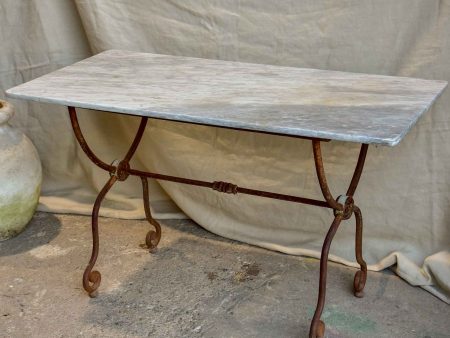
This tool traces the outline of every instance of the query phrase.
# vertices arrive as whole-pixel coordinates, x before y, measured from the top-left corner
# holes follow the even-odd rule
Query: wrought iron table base
[[[310,327],[309,338],[324,337],[325,323],[320,319],[325,303],[327,268],[329,250],[334,236],[343,220],[349,220],[354,213],[356,222],[355,247],[356,258],[361,268],[355,273],[353,288],[355,297],[362,297],[367,275],[367,266],[362,256],[362,239],[363,223],[361,210],[354,204],[353,199],[363,168],[368,148],[368,144],[362,144],[355,170],[346,194],[335,199],[328,188],[321,152],[321,142],[330,140],[300,137],[312,141],[316,171],[322,193],[325,201],[245,188],[230,183],[218,181],[210,182],[190,179],[136,170],[131,168],[129,162],[134,154],[140,142],[146,126],[148,118],[142,117],[137,133],[128,151],[122,160],[116,160],[108,164],[99,159],[92,151],[84,138],[79,125],[75,108],[68,107],[72,126],[78,142],[83,150],[92,162],[109,173],[110,177],[96,198],[92,213],[92,226],[93,244],[91,257],[83,275],[83,287],[91,297],[95,297],[101,281],[101,273],[93,269],[97,259],[99,250],[98,218],[100,206],[106,194],[117,181],[125,181],[129,175],[140,177],[142,183],[144,208],[147,221],[155,228],[147,233],[146,244],[150,251],[155,250],[161,238],[161,226],[152,216],[149,203],[149,195],[147,178],[152,178],[191,185],[210,188],[219,192],[235,194],[239,193],[318,206],[333,209],[334,213],[334,219],[325,238],[321,253],[319,291],[317,305]]]

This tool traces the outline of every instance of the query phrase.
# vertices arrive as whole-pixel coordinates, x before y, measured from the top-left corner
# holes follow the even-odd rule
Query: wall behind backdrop
[[[168,54],[313,68],[450,80],[450,1],[429,0],[335,1],[224,1],[74,0],[42,0],[26,1],[2,0],[0,7],[2,52],[0,56],[0,96],[4,99],[4,90],[107,49],[122,49]],[[450,91],[449,88],[397,148],[371,147],[356,198],[364,216],[364,255],[372,270],[380,270],[390,266],[409,283],[421,286],[446,302],[450,301]],[[133,166],[179,176],[226,181],[259,189],[320,198],[310,142],[294,139],[152,120],[133,162]],[[331,212],[318,208],[247,196],[228,196],[205,189],[153,181],[150,186],[152,207],[157,218],[189,217],[207,229],[219,235],[290,254],[319,257],[324,236],[332,220]],[[89,214],[96,195],[107,179],[105,172],[96,169],[79,149],[73,136],[65,107],[10,100],[18,109],[13,124],[21,128],[34,142],[43,161],[44,183],[39,209],[43,211]],[[107,163],[120,156],[126,151],[139,122],[137,118],[80,110],[80,121],[88,142]],[[344,192],[351,177],[359,149],[357,145],[333,142],[324,146],[324,160],[332,190],[336,196]],[[116,185],[103,205],[101,216],[125,218],[144,218],[139,182],[129,178],[126,183]],[[354,222],[349,221],[342,224],[332,245],[330,259],[354,267]]]

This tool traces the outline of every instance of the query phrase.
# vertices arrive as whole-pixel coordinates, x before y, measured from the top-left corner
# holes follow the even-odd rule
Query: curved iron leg
[[[342,215],[337,215],[334,219],[325,238],[322,249],[321,253],[320,266],[320,271],[319,292],[317,306],[310,327],[309,338],[319,338],[324,337],[325,325],[320,319],[322,313],[324,308],[326,292],[326,284],[327,272],[328,256],[331,244],[331,243],[342,220]]]
[[[368,148],[368,144],[362,144],[356,166],[346,195],[342,196],[335,200],[329,189],[326,178],[321,151],[320,140],[313,140],[312,143],[316,172],[323,196],[328,205],[334,210],[335,218],[326,236],[322,249],[320,265],[320,278],[318,302],[314,316],[311,324],[309,336],[311,338],[323,337],[325,329],[325,324],[320,319],[325,302],[327,263],[330,246],[333,238],[341,221],[349,219],[354,212],[356,220],[355,250],[357,260],[361,268],[355,275],[354,282],[354,294],[358,297],[362,297],[362,291],[366,282],[367,272],[367,267],[365,262],[362,257],[362,215],[360,209],[354,205],[353,196],[355,192],[361,176]]]
[[[95,201],[92,213],[92,231],[93,241],[92,252],[90,260],[84,272],[83,277],[83,287],[88,293],[90,297],[95,297],[97,294],[97,290],[100,284],[101,280],[101,276],[100,272],[96,270],[92,271],[97,259],[99,250],[98,218],[100,206],[102,201],[107,193],[116,181],[117,177],[112,175],[100,192]]]
[[[317,176],[319,183],[323,196],[328,204],[335,210],[343,210],[343,206],[335,200],[330,191],[327,182],[322,158],[320,142],[319,140],[312,140],[314,160],[316,171]]]
[[[365,161],[368,149],[368,144],[362,144],[360,150],[357,163],[349,186],[346,195],[349,196],[353,196],[355,192],[359,182],[361,176]]]
[[[360,270],[357,271],[354,278],[354,296],[361,298],[364,296],[363,290],[366,282],[367,276],[367,265],[363,258],[362,253],[362,241],[363,223],[362,214],[360,210],[357,206],[354,206],[354,211],[356,222],[355,248],[355,253],[357,261],[360,266]]]
[[[123,181],[128,179],[130,167],[129,162],[135,153],[144,133],[147,122],[147,117],[142,117],[136,135],[125,156],[121,161],[115,161],[111,164],[107,164],[97,157],[89,147],[82,133],[77,117],[76,109],[73,107],[68,107],[71,123],[76,138],[81,148],[92,162],[101,168],[109,172],[110,178],[98,195],[93,207],[92,216],[92,226],[93,244],[91,257],[83,275],[83,287],[88,292],[91,297],[95,297],[101,281],[101,274],[97,271],[92,271],[98,256],[99,246],[98,221],[98,216],[101,203],[107,193],[116,181]],[[142,181],[144,193],[144,207],[146,212],[146,216],[150,223],[155,226],[156,232],[148,232],[146,243],[152,249],[158,244],[161,234],[161,230],[159,225],[152,217],[150,211],[148,197],[148,188],[147,181]]]
[[[93,163],[106,171],[110,172],[114,170],[114,166],[108,164],[104,162],[96,156],[90,148],[85,139],[82,132],[78,121],[76,109],[73,107],[68,107],[69,114],[72,127],[76,138],[80,146],[84,152]]]
[[[147,233],[146,238],[146,244],[150,252],[155,251],[161,237],[161,226],[152,216],[150,208],[149,199],[148,182],[146,177],[140,177],[141,179],[143,190],[143,199],[144,207],[146,218],[149,223],[154,226],[155,230],[151,230]]]

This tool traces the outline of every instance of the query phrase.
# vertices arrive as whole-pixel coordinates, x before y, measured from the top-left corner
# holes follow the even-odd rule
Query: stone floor
[[[89,217],[37,213],[27,230],[14,239],[0,243],[0,337],[306,337],[316,300],[319,264],[317,260],[290,256],[231,241],[211,234],[189,221],[163,221],[163,238],[156,254],[150,254],[140,246],[149,227],[146,222],[101,218],[101,250],[97,266],[103,277],[99,296],[93,300],[85,294],[81,286],[81,275],[90,255],[91,238]],[[355,269],[330,263],[327,302],[323,317],[327,325],[326,337],[450,337],[450,307],[423,290],[409,285],[391,273],[369,273],[365,299],[353,298],[351,286]]]

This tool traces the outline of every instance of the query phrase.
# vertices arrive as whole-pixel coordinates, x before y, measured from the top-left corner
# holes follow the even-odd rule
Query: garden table
[[[323,337],[326,325],[320,320],[325,301],[328,254],[332,240],[341,222],[356,215],[355,247],[356,259],[360,266],[354,277],[354,295],[362,297],[367,275],[367,267],[362,255],[362,215],[353,198],[362,172],[369,144],[395,146],[401,141],[423,113],[427,111],[446,86],[447,82],[401,77],[395,77],[235,62],[114,50],[109,50],[8,90],[8,97],[26,99],[68,106],[71,123],[76,137],[81,147],[94,164],[108,172],[110,176],[94,203],[92,214],[93,245],[91,258],[83,276],[83,287],[91,296],[95,296],[101,280],[100,272],[93,270],[99,251],[98,215],[101,202],[116,181],[125,181],[129,175],[141,178],[146,218],[154,228],[146,235],[146,244],[150,250],[155,250],[161,238],[161,228],[150,212],[147,179],[152,178],[212,189],[220,193],[252,195],[333,209],[334,218],[324,240],[321,254],[318,302],[310,327],[309,337]],[[219,181],[213,182],[139,170],[131,167],[129,163],[139,144],[149,119],[160,119],[246,131],[294,137],[311,141],[318,180],[324,199],[320,200],[242,187],[232,183]],[[141,121],[135,137],[123,159],[108,164],[95,155],[84,139],[77,118],[76,107],[141,116]],[[335,199],[328,187],[321,154],[321,143],[333,140],[361,143],[358,160],[347,191]]]

